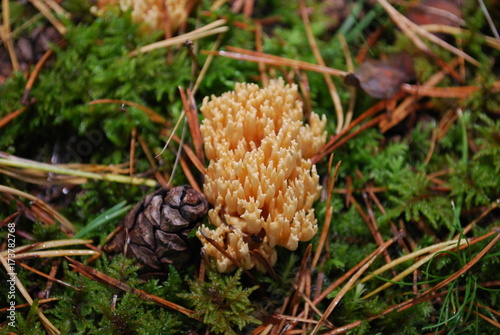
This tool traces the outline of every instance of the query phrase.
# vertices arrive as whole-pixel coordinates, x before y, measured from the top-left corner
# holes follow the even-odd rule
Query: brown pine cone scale
[[[179,268],[187,264],[200,250],[200,244],[196,237],[188,237],[189,233],[196,228],[208,211],[208,204],[205,196],[186,185],[169,189],[163,188],[149,195],[135,206],[121,222],[122,228],[104,249],[108,252],[123,252],[128,258],[136,258],[143,266],[144,272],[160,272],[167,273],[169,264]]]

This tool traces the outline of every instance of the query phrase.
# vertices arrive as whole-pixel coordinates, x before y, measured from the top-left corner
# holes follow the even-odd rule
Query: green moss
[[[401,124],[384,134],[375,128],[362,131],[335,151],[334,162],[342,161],[332,201],[334,215],[327,244],[328,255],[313,272],[313,281],[318,270],[325,273],[323,287],[327,287],[378,247],[361,213],[371,214],[384,241],[393,238],[392,226],[405,229],[418,249],[450,237],[473,220],[498,198],[500,191],[500,147],[499,96],[490,90],[497,80],[499,51],[489,48],[480,34],[490,34],[481,9],[470,1],[464,8],[465,27],[472,33],[461,37],[460,47],[481,63],[478,68],[465,64],[465,85],[477,85],[480,89],[464,99],[421,99],[429,108],[413,114]],[[50,162],[54,156],[62,163],[122,164],[129,161],[131,133],[134,128],[155,155],[164,145],[166,133],[178,119],[183,109],[177,87],[189,88],[196,78],[191,73],[192,61],[184,47],[173,47],[131,57],[129,52],[156,40],[160,36],[138,36],[128,14],[110,13],[98,19],[88,13],[89,1],[69,0],[63,3],[73,14],[74,23],[69,23],[64,45],[54,47],[54,57],[42,68],[30,96],[37,101],[0,130],[0,150],[42,162]],[[295,251],[278,248],[280,263],[274,267],[277,280],[266,274],[254,274],[262,286],[248,288],[246,276],[219,274],[208,270],[208,281],[201,283],[195,280],[194,265],[181,270],[170,269],[167,281],[152,279],[146,282],[138,280],[136,263],[121,256],[103,256],[90,266],[130,285],[182,305],[191,304],[196,312],[192,319],[91,280],[72,271],[64,260],[56,276],[78,289],[53,284],[51,295],[60,299],[44,307],[48,318],[65,334],[172,334],[210,327],[211,332],[227,333],[246,332],[268,314],[275,313],[291,291],[305,247],[305,242]],[[361,297],[391,278],[389,272],[348,292],[330,318],[336,326],[363,320],[350,334],[419,334],[424,327],[427,332],[442,331],[457,334],[494,333],[494,327],[470,312],[475,311],[496,318],[476,305],[498,306],[500,292],[485,284],[496,281],[500,250],[497,245],[469,272],[446,288],[451,292],[436,304],[423,303],[401,312],[394,312],[372,321],[367,319],[409,298],[413,278],[408,278],[369,299]],[[365,45],[365,36],[378,26],[385,27],[385,34],[368,52],[373,57],[403,51],[411,54],[420,85],[443,67],[420,52],[404,34],[397,30],[380,7],[360,2],[358,16],[343,22],[338,32],[328,31],[323,23],[328,18],[319,5],[311,16],[312,28],[325,63],[332,68],[346,70],[346,60],[337,38],[339,32],[344,33],[353,56]],[[279,22],[263,26],[263,51],[270,54],[315,63],[298,10],[298,2],[280,1],[256,1],[254,13],[260,18],[279,17]],[[80,230],[105,211],[122,202],[133,205],[153,190],[149,188],[90,180],[78,188],[76,198],[59,210]],[[203,97],[232,90],[236,82],[260,82],[258,64],[216,56],[195,96],[199,107]],[[188,30],[224,17],[230,28],[220,44],[255,50],[254,21],[223,6],[213,13],[208,11],[213,2],[205,0],[200,2],[200,10],[189,19]],[[327,132],[333,135],[337,123],[330,94],[321,74],[277,67],[268,72],[270,76],[288,75],[307,79],[312,108],[328,117]],[[444,280],[473,258],[489,242],[482,242],[463,251],[435,258],[422,272],[417,282],[431,284]],[[15,73],[0,89],[0,118],[21,108],[21,99],[27,80],[23,73]],[[66,238],[57,225],[46,225],[21,216],[16,229],[32,236],[33,240],[18,238],[18,244]],[[29,334],[45,333],[34,308],[17,311],[18,333]],[[96,99],[128,100],[148,108],[167,119],[167,124],[155,124],[143,111],[132,107],[120,108],[119,104],[89,104]],[[18,277],[34,296],[45,288],[47,281],[20,267]],[[11,19],[14,28],[35,12],[33,8],[14,1],[11,6]],[[499,224],[497,209],[484,218],[473,228],[472,236],[480,236]],[[118,218],[90,232],[96,244],[101,244],[118,223]],[[150,173],[151,166],[138,144],[135,155],[135,173]],[[175,158],[176,145],[162,155],[158,171],[171,173]],[[361,92],[356,102],[354,118],[365,112],[376,101]],[[463,112],[442,137],[440,121],[449,110]],[[1,174],[0,183],[33,192],[32,186]],[[52,262],[33,258],[26,263],[46,273],[50,273]],[[3,196],[0,211],[11,214],[19,210],[19,205]],[[334,78],[343,106],[347,107],[350,96],[340,79]],[[315,207],[320,230],[324,221],[326,204],[321,200]],[[447,63],[455,57],[448,51],[429,45],[435,53]],[[198,50],[212,49],[215,36],[198,40]],[[172,185],[187,183],[184,174],[178,169]],[[394,259],[405,253],[395,244],[388,253]],[[339,288],[317,307],[323,312]],[[323,177],[329,173],[325,162],[320,162],[317,169]],[[446,78],[439,86],[462,85],[454,79]],[[347,186],[359,207],[346,201]],[[38,20],[22,32],[28,33],[45,22]],[[368,271],[374,270],[386,261],[380,257]],[[196,59],[200,66],[208,57],[200,52]],[[375,190],[378,204],[368,195],[367,190]],[[407,262],[394,270],[400,272],[412,262]],[[317,236],[312,240],[314,251],[318,244]],[[0,237],[5,240],[6,232],[0,229]],[[25,301],[18,293],[17,303]]]
[[[233,334],[237,334],[235,327],[241,331],[247,324],[258,324],[261,322],[252,315],[253,308],[249,299],[250,294],[258,288],[257,286],[250,288],[243,288],[239,280],[243,269],[238,269],[234,275],[223,275],[215,273],[214,270],[207,271],[208,281],[202,282],[195,280],[190,281],[191,292],[179,294],[179,296],[188,300],[195,307],[195,312],[192,317],[203,321],[203,323],[210,326],[211,331],[216,333]]]

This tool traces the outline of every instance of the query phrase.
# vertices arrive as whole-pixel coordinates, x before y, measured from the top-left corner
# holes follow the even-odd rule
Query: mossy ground
[[[294,327],[297,332],[310,333],[321,316],[312,309],[308,301],[315,301],[328,286],[332,289],[315,306],[323,314],[335,297],[343,297],[320,329],[321,334],[346,325],[349,334],[426,334],[438,332],[460,334],[492,334],[499,331],[499,246],[495,239],[500,221],[500,111],[498,43],[488,44],[483,35],[492,35],[483,11],[475,2],[467,2],[463,9],[464,27],[467,32],[446,39],[478,61],[478,66],[459,60],[455,68],[460,78],[445,73],[439,87],[475,86],[479,89],[467,95],[426,97],[404,93],[402,98],[411,99],[411,113],[385,132],[379,125],[397,112],[402,100],[387,100],[378,113],[366,114],[380,101],[357,89],[352,119],[361,122],[336,136],[338,121],[331,95],[322,73],[284,66],[266,66],[264,70],[255,63],[216,55],[193,97],[199,108],[203,97],[232,90],[236,82],[262,82],[262,78],[282,76],[299,84],[304,106],[328,117],[327,129],[335,147],[332,165],[328,165],[328,155],[317,163],[325,192],[315,206],[320,233],[327,220],[330,206],[333,214],[328,234],[322,239],[319,234],[312,240],[312,258],[320,245],[324,245],[313,269],[310,261],[300,270],[308,243],[303,243],[297,251],[278,250],[280,263],[274,267],[275,276],[255,272],[224,275],[213,272],[207,262],[207,279],[201,283],[198,263],[170,272],[168,279],[139,280],[135,263],[120,256],[101,256],[86,265],[135,288],[196,311],[191,318],[75,272],[63,257],[25,259],[20,261],[71,286],[51,281],[18,264],[16,276],[36,303],[15,311],[16,328],[9,328],[6,310],[0,311],[1,333],[45,334],[37,307],[62,334],[167,334],[219,332],[254,333],[279,331],[299,317]],[[0,149],[3,153],[44,163],[67,164],[76,171],[107,167],[105,172],[127,176],[132,155],[134,175],[173,185],[202,181],[202,175],[183,153],[184,167],[176,163],[178,143],[173,143],[155,160],[184,109],[178,87],[192,88],[206,59],[216,43],[255,51],[259,45],[266,54],[317,64],[297,1],[255,1],[252,17],[231,11],[229,3],[213,10],[211,1],[199,1],[186,25],[187,32],[224,17],[228,30],[222,37],[210,36],[195,41],[194,60],[186,46],[179,45],[133,56],[129,53],[162,37],[162,33],[142,36],[128,14],[108,13],[98,18],[90,14],[87,0],[68,0],[61,3],[74,19],[61,21],[68,29],[62,45],[53,45],[54,55],[40,71],[29,95],[33,102],[24,110],[21,101],[29,75],[18,71],[0,86],[0,119],[22,108],[23,112],[0,127]],[[422,53],[377,4],[362,1],[351,4],[349,15],[333,20],[324,10],[328,2],[308,1],[311,28],[326,66],[348,72],[348,57],[358,66],[356,57],[366,52],[374,59],[405,51],[411,56],[419,85],[444,69],[436,59],[451,65],[457,56],[427,41],[435,57]],[[88,178],[81,183],[54,183],[54,176],[0,165],[0,184],[40,197],[63,215],[80,231],[107,210],[110,215],[120,210],[119,203],[135,204],[156,187]],[[8,249],[8,222],[15,222],[15,246],[68,238],[66,229],[32,202],[2,189],[0,199],[2,251]],[[408,259],[365,282],[348,282],[356,273],[343,277],[386,241],[396,237],[399,231],[405,233],[363,271],[366,276],[392,260],[458,237],[455,246],[469,238],[463,246],[436,253],[410,274],[370,297],[364,297],[415,264],[427,254]],[[38,26],[51,24],[43,17],[21,27],[27,18],[37,14],[36,8],[19,1],[10,1],[11,29],[27,36]],[[102,246],[119,221],[120,216],[102,222],[82,238],[92,238],[94,246]],[[354,91],[338,77],[332,77],[346,117]],[[327,196],[329,179],[336,163],[341,161],[331,197]],[[186,127],[183,143],[192,148],[197,144]],[[0,308],[8,307],[8,291],[0,291]],[[20,305],[27,302],[17,288],[14,301]],[[494,17],[495,1],[484,1]],[[427,300],[424,291],[439,288]],[[345,38],[349,52],[342,46],[340,34]],[[115,103],[95,103],[101,99],[112,99]],[[9,279],[2,267],[2,281]],[[482,241],[473,240],[494,233]],[[85,263],[90,257],[76,257]],[[58,300],[43,303],[45,297]],[[183,125],[176,132],[181,137]]]

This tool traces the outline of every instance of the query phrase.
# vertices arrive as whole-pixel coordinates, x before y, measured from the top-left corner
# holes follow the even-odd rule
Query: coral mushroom
[[[281,78],[271,82],[268,87],[261,89],[255,84],[236,84],[235,90],[218,97],[205,98],[201,110],[205,118],[201,127],[201,132],[204,139],[206,156],[210,161],[205,178],[204,193],[213,207],[209,212],[209,218],[215,229],[211,230],[204,225],[198,233],[206,254],[216,259],[218,270],[222,272],[233,271],[236,265],[213,245],[214,241],[247,270],[255,266],[260,270],[266,269],[251,253],[257,252],[273,266],[277,259],[275,246],[282,246],[294,251],[298,246],[298,241],[309,241],[317,231],[317,225],[312,206],[320,194],[319,177],[310,158],[317,153],[326,140],[325,124],[327,118],[320,119],[317,114],[311,113],[309,124],[303,125],[302,103],[297,99],[297,85],[286,85]]]
[[[171,32],[174,32],[180,25],[186,21],[187,17],[187,12],[186,10],[187,0],[98,0],[97,5],[98,9],[95,13],[100,14],[109,6],[115,6],[119,5],[122,11],[131,10],[132,21],[142,23],[142,32],[160,31],[165,29],[165,23],[168,21]]]

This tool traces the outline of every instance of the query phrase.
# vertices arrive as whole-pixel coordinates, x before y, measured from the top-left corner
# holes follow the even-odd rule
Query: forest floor
[[[0,251],[2,290],[0,294],[0,334],[494,334],[500,329],[500,209],[500,49],[498,0],[347,1],[221,0],[162,1],[2,0],[0,43]],[[246,95],[253,88],[261,101]]]

